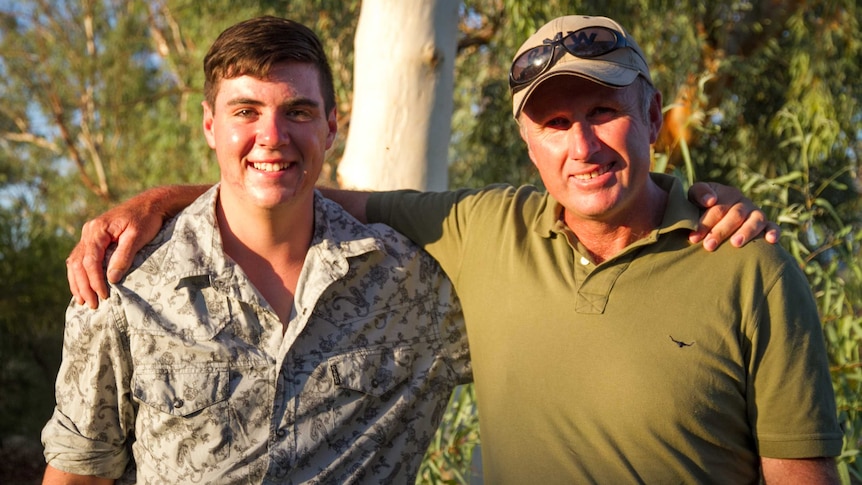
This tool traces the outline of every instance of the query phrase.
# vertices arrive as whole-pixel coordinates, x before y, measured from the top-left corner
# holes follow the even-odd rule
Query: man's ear
[[[535,158],[529,141],[525,134],[525,130],[524,125],[520,121],[520,117],[526,116],[522,112],[517,120],[519,128],[519,134],[521,138],[525,144],[527,149],[529,158],[534,165],[536,165]]]
[[[215,140],[215,135],[213,131],[214,116],[214,112],[208,105],[207,101],[202,101],[203,117],[202,125],[204,134],[208,144],[212,149],[216,149]]]
[[[337,112],[336,108],[333,108],[327,117],[327,123],[329,131],[326,140],[326,150],[331,148],[337,133]]]
[[[648,117],[649,115],[650,131],[650,143],[653,144],[657,141],[659,133],[661,129],[663,121],[662,104],[662,94],[656,89],[650,103]]]

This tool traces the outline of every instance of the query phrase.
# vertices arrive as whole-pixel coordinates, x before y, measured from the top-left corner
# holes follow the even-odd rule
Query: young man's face
[[[221,173],[220,197],[222,201],[236,202],[247,208],[271,209],[308,202],[313,196],[313,188],[322,168],[325,152],[332,144],[337,128],[335,110],[326,113],[316,67],[309,63],[287,62],[275,65],[266,79],[244,76],[220,80],[214,107],[203,102],[204,111],[203,128],[209,146],[216,151]]]
[[[638,215],[638,207],[644,207],[650,162],[650,144],[654,142],[661,124],[660,108],[651,109],[649,119],[645,119],[641,102],[640,87],[637,83],[616,90],[575,76],[557,76],[544,81],[531,95],[520,118],[521,134],[527,145],[530,156],[550,194],[566,209],[566,222],[597,221],[613,224],[626,223],[625,219]]]

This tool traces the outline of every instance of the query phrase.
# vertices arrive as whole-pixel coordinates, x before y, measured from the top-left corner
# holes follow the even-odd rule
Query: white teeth
[[[279,163],[272,163],[254,162],[253,167],[258,170],[269,172],[274,172],[287,169],[291,165],[285,162]]]
[[[574,175],[574,178],[578,180],[589,180],[599,176],[610,171],[611,164],[600,167],[599,169],[589,173],[584,174],[580,174]]]

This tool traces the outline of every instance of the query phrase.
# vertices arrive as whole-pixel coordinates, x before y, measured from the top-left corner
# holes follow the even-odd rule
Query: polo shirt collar
[[[668,201],[661,225],[653,234],[652,238],[677,230],[695,230],[698,226],[698,222],[700,215],[700,209],[688,201],[681,182],[678,178],[667,174],[651,173],[650,175],[653,181],[669,194]],[[564,231],[566,227],[562,220],[563,206],[550,195],[546,194],[544,205],[537,213],[533,226],[533,230],[545,238],[552,238],[558,233]]]

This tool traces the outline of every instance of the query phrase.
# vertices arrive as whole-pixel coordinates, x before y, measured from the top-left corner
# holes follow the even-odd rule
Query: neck
[[[661,224],[664,215],[668,194],[655,184],[649,183],[647,191],[646,203],[637,204],[637,209],[623,209],[617,216],[604,219],[587,219],[575,217],[571,213],[564,209],[563,220],[576,236],[578,240],[590,253],[597,264],[607,260],[622,252],[629,245],[646,237]]]
[[[270,305],[285,328],[289,322],[298,280],[312,239],[314,222],[313,197],[299,204],[273,210],[261,210],[230,203],[224,204],[220,198],[217,207],[217,217],[224,250],[243,270],[259,292]]]
[[[217,207],[217,214],[220,232],[225,246],[225,250],[230,256],[235,258],[245,252],[255,253],[261,256],[277,256],[281,259],[298,259],[303,260],[310,245],[314,222],[313,197],[294,205],[269,209],[262,209],[254,207],[247,207],[234,201],[225,201],[220,197]]]

